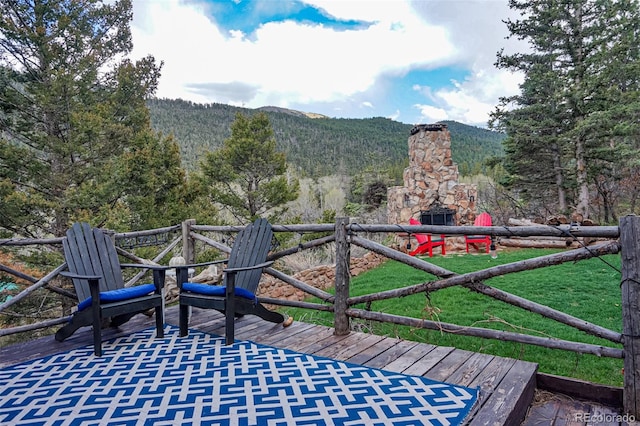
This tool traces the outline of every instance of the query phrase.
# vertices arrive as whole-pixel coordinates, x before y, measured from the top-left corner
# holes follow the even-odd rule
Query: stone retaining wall
[[[282,281],[268,275],[264,275],[259,287],[258,296],[300,301],[304,300],[309,295]],[[296,273],[293,277],[302,282],[323,290],[327,290],[335,285],[335,265],[322,265],[317,267],[312,268]],[[351,276],[356,276],[362,273],[378,266],[386,260],[386,257],[370,252],[360,258],[351,258],[350,263]]]

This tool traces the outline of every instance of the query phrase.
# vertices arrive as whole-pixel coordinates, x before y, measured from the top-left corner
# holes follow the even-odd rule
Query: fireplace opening
[[[456,212],[455,210],[441,207],[436,207],[431,209],[422,211],[420,213],[420,221],[422,225],[452,226],[455,226],[455,216]]]

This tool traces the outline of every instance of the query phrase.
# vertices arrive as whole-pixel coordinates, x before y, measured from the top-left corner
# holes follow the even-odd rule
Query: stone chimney
[[[411,130],[411,134],[408,140],[409,158],[409,167],[405,169],[403,174],[404,186],[395,186],[388,189],[388,196],[387,215],[389,224],[408,224],[411,217],[420,220],[423,212],[433,209],[449,209],[455,211],[455,225],[472,225],[474,220],[477,197],[477,185],[458,184],[459,173],[458,167],[453,161],[451,155],[451,140],[447,125],[438,123],[417,125]]]

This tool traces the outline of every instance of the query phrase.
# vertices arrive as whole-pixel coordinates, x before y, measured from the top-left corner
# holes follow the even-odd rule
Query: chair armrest
[[[94,280],[98,280],[103,278],[102,276],[92,275],[83,275],[66,271],[61,271],[60,274],[69,278],[76,279],[81,279],[89,281]]]
[[[92,275],[83,275],[75,273],[68,271],[61,271],[60,274],[64,276],[73,279],[87,280],[92,300],[91,306],[94,308],[98,308],[100,304],[100,297],[99,280],[104,278],[102,276]]]
[[[242,271],[258,269],[261,269],[269,266],[273,264],[275,262],[273,261],[269,261],[263,263],[245,267],[228,268],[223,271],[223,273],[234,273]]]

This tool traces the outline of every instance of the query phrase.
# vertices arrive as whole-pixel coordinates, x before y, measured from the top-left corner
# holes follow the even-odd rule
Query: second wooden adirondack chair
[[[484,244],[485,246],[486,253],[489,253],[491,244],[491,237],[488,235],[466,235],[465,238],[466,252],[469,253],[469,247],[470,245],[479,250],[478,244]],[[486,212],[484,212],[479,215],[476,218],[473,226],[492,226],[492,217]]]
[[[274,262],[266,262],[267,256],[271,246],[273,233],[270,225],[266,219],[259,219],[238,233],[232,248],[224,273],[223,286],[186,282],[186,272],[189,265],[180,266],[176,268],[177,281],[180,288],[179,302],[180,306],[180,335],[185,337],[188,333],[188,326],[189,306],[208,309],[215,309],[225,314],[225,336],[227,346],[234,343],[234,325],[235,317],[250,314],[256,315],[268,321],[275,323],[285,323],[285,318],[282,314],[268,310],[259,301],[256,294],[263,268]]]
[[[55,335],[56,340],[63,341],[81,327],[92,325],[95,356],[102,356],[102,326],[105,321],[110,320],[110,325],[116,327],[123,324],[137,314],[155,308],[157,337],[164,337],[164,324],[162,290],[164,282],[166,268],[147,265],[120,264],[114,243],[101,229],[93,229],[86,223],[76,223],[67,232],[63,242],[64,255],[69,271],[60,273],[72,279],[79,302],[78,308],[71,318],[69,323],[62,327]],[[154,284],[146,284],[125,288],[121,267],[131,267],[153,269]]]
[[[445,235],[443,234],[434,237],[430,234],[414,234],[416,239],[418,243],[418,247],[414,250],[409,253],[412,256],[427,254],[431,257],[433,257],[433,247],[441,247],[441,253],[443,256],[446,255],[446,246]],[[419,221],[413,218],[410,218],[410,225],[422,225]]]

